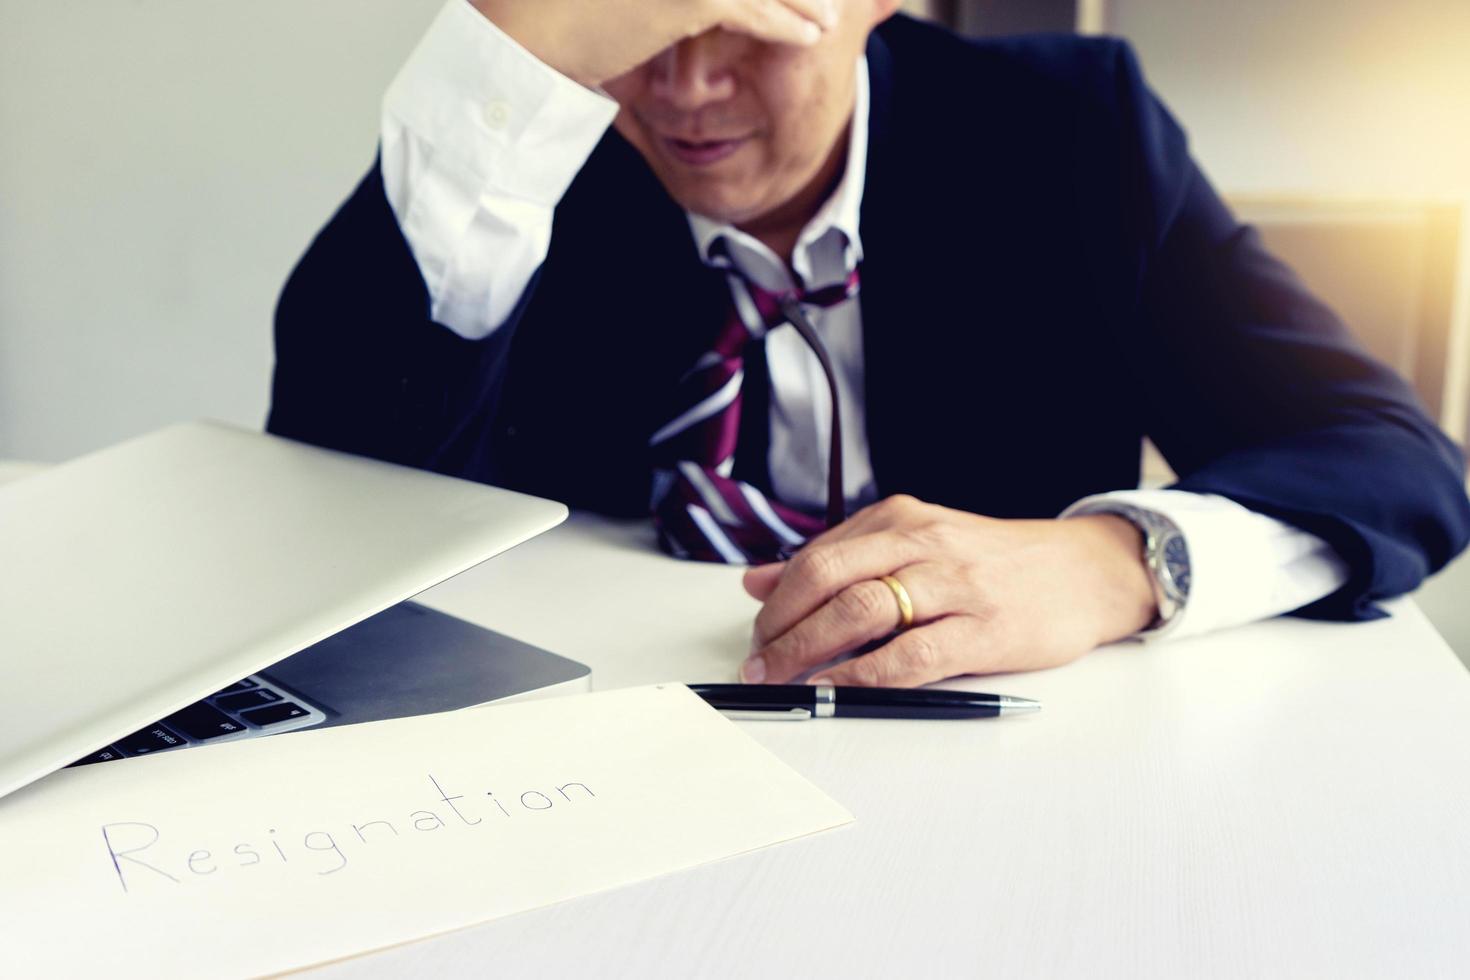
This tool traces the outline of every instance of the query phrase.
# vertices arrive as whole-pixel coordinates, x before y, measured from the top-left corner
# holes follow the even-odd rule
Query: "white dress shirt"
[[[449,0],[392,84],[383,103],[381,158],[385,192],[425,279],[435,320],[467,339],[482,339],[504,323],[549,249],[553,210],[618,112],[616,102],[561,75],[503,33],[464,0]],[[1162,633],[1179,637],[1285,613],[1327,595],[1346,581],[1346,567],[1325,541],[1221,497],[1168,490],[1129,490],[1090,497],[1069,507],[1063,516],[1100,511],[1125,503],[1163,513],[1182,529],[1190,556],[1192,583],[1187,604]],[[790,325],[775,329],[766,337],[771,395],[770,474],[778,499],[818,511],[824,508],[831,402],[819,364]],[[866,61],[860,61],[845,172],[836,189],[799,236],[791,261],[795,273],[808,289],[841,282],[862,258],[859,215],[865,180],[869,93]],[[853,506],[876,500],[862,398],[864,370],[860,302],[855,298],[812,316],[835,366],[842,412],[845,493]],[[690,213],[692,242],[706,258],[714,241],[723,237],[742,272],[768,289],[794,286],[791,269],[764,244],[729,225]]]

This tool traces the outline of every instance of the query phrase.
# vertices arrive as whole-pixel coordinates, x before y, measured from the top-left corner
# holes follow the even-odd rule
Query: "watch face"
[[[1185,540],[1181,535],[1175,534],[1167,538],[1162,549],[1162,566],[1181,598],[1189,596],[1191,582],[1189,557]]]

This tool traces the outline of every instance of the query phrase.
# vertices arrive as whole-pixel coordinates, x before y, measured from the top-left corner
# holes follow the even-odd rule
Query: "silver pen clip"
[[[809,709],[798,707],[785,708],[774,707],[767,709],[755,709],[721,710],[722,714],[731,719],[748,720],[803,721],[812,719],[812,713]]]

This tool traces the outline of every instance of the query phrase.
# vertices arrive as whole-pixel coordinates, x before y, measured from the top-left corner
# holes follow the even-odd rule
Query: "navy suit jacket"
[[[1398,376],[1369,358],[1336,318],[1227,211],[1190,157],[1183,132],[1149,91],[1127,46],[1114,41],[1059,36],[972,42],[900,15],[877,29],[868,44],[872,96],[866,185],[861,218],[867,436],[878,489],[995,517],[1049,517],[1088,494],[1138,485],[1141,438],[1151,436],[1180,476],[1179,489],[1226,496],[1326,538],[1352,568],[1348,585],[1307,612],[1342,619],[1374,616],[1373,601],[1409,590],[1463,548],[1470,529],[1461,458]],[[373,169],[310,247],[279,301],[271,431],[300,440],[523,490],[616,515],[646,515],[651,482],[647,437],[676,413],[673,390],[729,314],[726,282],[700,262],[684,215],[627,142],[609,130],[556,210],[550,252],[508,323],[483,341],[466,341],[430,319],[427,290]],[[766,417],[748,411],[739,455],[744,473],[760,483]],[[750,402],[761,405],[758,371]]]

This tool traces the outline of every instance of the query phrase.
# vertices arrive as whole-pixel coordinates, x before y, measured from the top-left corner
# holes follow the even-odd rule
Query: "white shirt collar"
[[[837,186],[799,235],[791,258],[795,271],[807,288],[819,288],[843,281],[862,259],[859,219],[865,183],[869,117],[869,78],[866,57],[860,55],[856,69],[855,97],[845,171]],[[775,291],[790,289],[795,285],[783,261],[766,245],[732,225],[686,211],[689,224],[702,258],[709,263],[713,244],[723,237],[738,268],[761,287]]]

